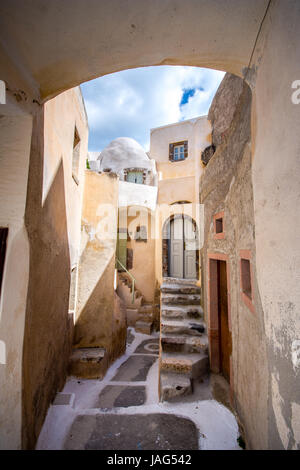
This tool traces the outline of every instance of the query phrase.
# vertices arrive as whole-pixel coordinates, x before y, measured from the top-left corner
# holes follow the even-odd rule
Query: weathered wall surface
[[[293,0],[283,1],[278,0],[272,3],[258,44],[251,71],[253,76],[249,75],[255,91],[255,97],[252,114],[252,178],[253,182],[257,280],[264,312],[264,327],[267,340],[268,366],[269,415],[268,446],[273,449],[290,448],[300,448],[300,363],[299,358],[300,342],[300,319],[299,315],[300,297],[299,281],[300,265],[300,222],[299,213],[300,191],[300,136],[299,132],[300,118],[300,104],[293,104],[291,97],[293,92],[292,83],[300,78],[300,54],[299,41],[300,3]]]
[[[0,204],[1,208],[0,221],[0,227],[8,227],[8,234],[5,263],[2,282],[0,305],[0,433],[0,449],[21,449],[21,421],[22,417],[21,400],[22,378],[22,356],[25,312],[29,270],[29,246],[27,233],[24,223],[25,203],[26,197],[32,124],[32,116],[19,114],[20,115],[0,116]]]
[[[115,260],[117,225],[118,191],[118,177],[112,173],[106,173],[98,174],[86,169],[86,174],[82,218],[82,241],[79,268],[78,293],[78,303],[76,313],[74,347],[102,347],[106,349],[107,353],[106,357],[108,365],[124,351],[126,338],[125,316],[119,308],[115,308],[115,293],[114,288]]]
[[[64,385],[71,345],[72,320],[68,313],[71,265],[71,257],[73,243],[72,236],[76,237],[73,220],[74,213],[81,211],[80,201],[83,184],[79,182],[78,193],[74,198],[74,206],[70,205],[71,195],[77,191],[72,176],[70,164],[72,160],[74,131],[75,121],[82,138],[82,144],[80,149],[79,168],[83,169],[87,152],[87,123],[83,108],[76,90],[70,90],[63,96],[59,96],[45,106],[35,118],[31,148],[27,198],[25,219],[29,237],[30,251],[30,264],[25,326],[23,357],[23,447],[33,449],[49,405],[56,393]]]
[[[205,226],[204,245],[202,250],[203,266],[203,280],[205,313],[208,325],[210,325],[208,301],[208,253],[228,255],[227,268],[230,278],[228,289],[232,331],[232,366],[231,387],[234,393],[234,403],[244,427],[248,446],[252,448],[267,448],[267,400],[268,394],[267,371],[266,340],[264,329],[263,314],[256,277],[255,264],[255,243],[253,197],[251,174],[251,92],[249,87],[239,78],[226,75],[212,104],[209,115],[214,123],[213,132],[213,143],[217,146],[216,151],[207,166],[200,182],[200,199],[205,205]],[[240,250],[250,250],[252,255],[253,281],[253,302],[255,306],[255,313],[251,312],[242,299],[240,291]],[[224,211],[224,239],[214,239],[213,215]],[[223,132],[223,138],[218,138]],[[209,334],[214,332],[209,330]]]

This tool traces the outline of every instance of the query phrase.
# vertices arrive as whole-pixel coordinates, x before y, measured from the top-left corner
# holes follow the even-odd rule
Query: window
[[[251,278],[250,269],[250,260],[241,258],[241,276],[242,292],[250,299],[252,299]]]
[[[78,176],[79,170],[80,148],[80,137],[77,129],[75,125],[74,133],[73,146],[72,167],[72,174],[73,178],[77,185],[78,184],[79,184]]]
[[[143,168],[128,168],[124,169],[124,179],[125,181],[134,183],[139,184],[145,184],[146,180],[147,170]]]
[[[223,218],[219,218],[217,219],[216,220],[216,231],[217,235],[219,233],[223,233]]]
[[[126,181],[138,184],[143,184],[143,172],[141,171],[129,171],[126,175]]]
[[[255,311],[253,303],[253,298],[252,277],[251,256],[251,252],[248,250],[240,250],[240,273],[241,295],[243,300],[252,313]]]
[[[178,145],[174,147],[174,151],[173,156],[174,161],[179,160],[183,160],[184,158],[184,145]]]
[[[225,238],[224,225],[224,212],[220,212],[216,214],[215,214],[213,218],[214,222],[214,239],[221,239]]]
[[[188,141],[183,141],[181,142],[173,143],[169,144],[169,160],[174,162],[179,161],[185,160],[188,156]]]
[[[135,235],[134,237],[135,241],[139,242],[140,241],[147,242],[147,230],[146,226],[137,226],[136,229]]]

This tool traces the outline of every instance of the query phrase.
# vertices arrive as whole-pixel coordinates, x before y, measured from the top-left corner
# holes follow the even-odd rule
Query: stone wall
[[[213,124],[212,136],[216,150],[208,164],[200,182],[200,199],[205,205],[205,225],[204,245],[202,251],[203,289],[206,320],[210,325],[208,293],[209,284],[208,261],[209,255],[227,257],[228,298],[231,321],[232,347],[230,384],[233,397],[233,402],[244,428],[248,447],[258,449],[267,448],[267,403],[268,389],[266,377],[267,373],[266,342],[263,320],[263,315],[256,277],[255,260],[255,238],[252,182],[251,175],[251,90],[241,79],[227,74],[223,80],[210,108],[209,116]],[[240,250],[247,250],[251,252],[251,264],[253,272],[252,299],[255,309],[253,313],[243,301],[240,289]],[[214,236],[213,216],[224,211],[224,238],[218,238]],[[209,331],[210,335],[210,349],[213,345],[213,331]]]
[[[22,425],[23,447],[30,449],[34,447],[49,406],[56,394],[64,386],[72,341],[73,318],[69,314],[69,302],[71,271],[71,265],[78,260],[80,229],[78,216],[81,212],[85,160],[87,152],[88,127],[84,108],[79,89],[73,89],[58,96],[41,107],[34,120],[31,144],[25,220],[29,241],[29,277],[27,297],[23,351],[23,373],[22,396],[23,420]],[[77,183],[72,177],[72,161],[75,124],[81,139],[80,151],[78,163],[79,169]]]

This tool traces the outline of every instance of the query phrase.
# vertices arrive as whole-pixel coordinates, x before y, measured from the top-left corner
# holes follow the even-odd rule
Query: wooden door
[[[184,278],[189,279],[197,279],[196,264],[196,256],[197,242],[196,231],[193,223],[189,218],[184,218]]]
[[[175,217],[170,223],[170,254],[169,273],[170,277],[183,278],[184,274],[183,269],[183,253],[184,249],[183,230],[183,217]]]
[[[219,347],[220,355],[220,370],[228,381],[230,381],[230,358],[232,349],[231,334],[229,329],[228,314],[228,305],[227,282],[226,261],[218,261],[218,301],[219,323],[219,339],[220,343]]]

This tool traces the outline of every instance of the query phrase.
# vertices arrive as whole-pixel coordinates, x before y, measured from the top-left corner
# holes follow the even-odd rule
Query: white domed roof
[[[132,138],[121,137],[114,140],[101,152],[100,159],[101,171],[108,170],[120,174],[125,168],[144,168],[151,169],[151,162],[141,145]]]

